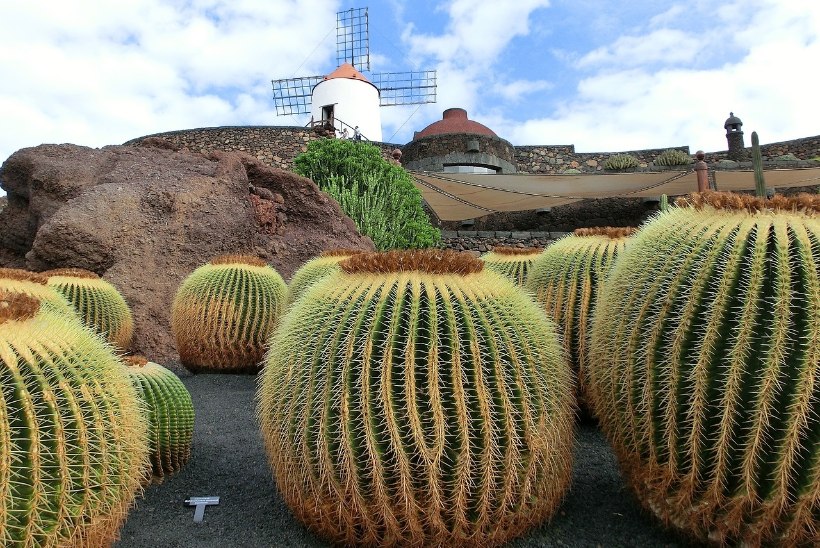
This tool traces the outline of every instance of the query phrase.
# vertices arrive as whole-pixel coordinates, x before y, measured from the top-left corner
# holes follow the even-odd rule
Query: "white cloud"
[[[550,6],[549,0],[520,0],[514,3],[489,0],[453,0],[446,9],[450,19],[445,34],[438,36],[426,34],[406,33],[405,37],[410,43],[415,53],[434,57],[442,61],[449,61],[464,65],[483,65],[493,62],[513,38],[529,34],[529,16],[532,11]]]
[[[71,0],[60,2],[32,0],[5,10],[0,20],[0,72],[6,76],[0,82],[0,162],[18,148],[48,142],[70,142],[92,146],[117,143],[149,133],[210,125],[281,124],[273,110],[270,80],[277,77],[291,77],[304,61],[299,74],[316,74],[333,54],[334,40],[323,40],[335,26],[336,0],[198,0],[167,2],[160,0],[127,0],[113,5],[106,1]],[[317,43],[316,52],[304,62]]]
[[[813,106],[816,102],[816,77],[811,69],[820,57],[820,4],[785,1],[763,0],[752,6],[745,3],[723,4],[715,24],[702,29],[698,39],[705,43],[729,42],[728,46],[738,48],[737,59],[706,70],[690,66],[681,69],[663,68],[653,71],[652,64],[661,58],[643,49],[642,63],[629,63],[630,69],[618,72],[587,62],[596,71],[578,82],[576,96],[566,100],[551,115],[521,123],[511,121],[495,130],[517,144],[574,143],[578,151],[611,151],[684,145],[708,151],[726,150],[723,123],[731,110],[742,118],[748,146],[752,130],[757,130],[763,143],[819,134]],[[617,58],[658,34],[648,28],[644,34],[631,34],[628,40],[620,38],[600,50]]]
[[[619,38],[611,45],[593,50],[582,57],[578,63],[578,67],[602,66],[607,69],[611,70],[617,67],[632,67],[661,62],[667,64],[692,63],[705,45],[703,40],[693,34],[674,29],[665,28],[656,30],[641,36],[624,36]]]
[[[493,92],[501,97],[505,100],[511,102],[520,102],[525,96],[542,91],[554,88],[554,84],[546,80],[516,80],[509,82],[497,82],[493,87]]]

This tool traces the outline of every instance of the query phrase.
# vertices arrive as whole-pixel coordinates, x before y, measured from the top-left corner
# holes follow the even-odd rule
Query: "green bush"
[[[661,153],[654,159],[654,165],[669,166],[687,165],[692,162],[691,156],[685,152],[677,149],[667,149]]]
[[[795,154],[788,153],[787,154],[781,155],[775,158],[775,160],[780,161],[799,161],[799,158],[794,155]]]
[[[309,178],[338,202],[345,214],[353,219],[361,233],[370,237],[379,250],[398,248],[424,248],[436,245],[440,239],[440,231],[431,225],[422,207],[421,193],[414,185],[410,175],[402,168],[383,159],[379,148],[367,143],[334,139],[321,139],[310,142],[307,151],[297,157],[294,162],[296,173]]]
[[[618,154],[611,156],[604,161],[604,169],[609,170],[616,170],[614,171],[637,167],[639,164],[639,160],[634,156],[627,154]]]

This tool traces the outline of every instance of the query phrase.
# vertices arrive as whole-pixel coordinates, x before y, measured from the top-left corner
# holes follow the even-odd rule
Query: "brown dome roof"
[[[482,124],[468,119],[466,110],[459,108],[451,108],[444,111],[442,120],[437,121],[429,125],[422,130],[414,133],[414,140],[419,138],[442,134],[455,133],[472,133],[490,136],[497,136],[494,132]]]

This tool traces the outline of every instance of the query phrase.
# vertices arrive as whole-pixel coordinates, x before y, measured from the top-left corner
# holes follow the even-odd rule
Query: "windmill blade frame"
[[[277,115],[308,114],[310,110],[312,91],[315,86],[324,79],[324,76],[308,76],[293,78],[272,80],[273,94],[274,103]]]
[[[380,106],[391,106],[430,103],[436,103],[437,80],[437,70],[426,70],[422,71],[415,71],[371,73],[371,82],[377,87],[380,93]]]
[[[369,24],[368,7],[363,8],[352,8],[337,12],[337,66],[349,63],[359,70],[370,70],[369,39]]]

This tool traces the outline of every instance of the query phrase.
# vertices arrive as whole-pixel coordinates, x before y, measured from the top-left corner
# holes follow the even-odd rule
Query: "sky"
[[[820,3],[816,0],[477,0],[385,0],[367,3],[331,0],[0,0],[0,162],[19,149],[44,143],[70,143],[98,147],[158,132],[203,127],[243,125],[304,125],[310,116],[276,116],[270,80],[327,74],[336,68],[336,12],[352,8],[368,8],[372,72],[437,69],[437,103],[381,108],[384,141],[402,144],[453,106],[466,109],[470,118],[487,126],[514,145],[575,145],[577,152],[607,152],[689,145],[691,150],[719,151],[727,148],[723,124],[731,110],[743,120],[747,147],[753,130],[767,143],[820,134],[817,63],[820,58]]]

